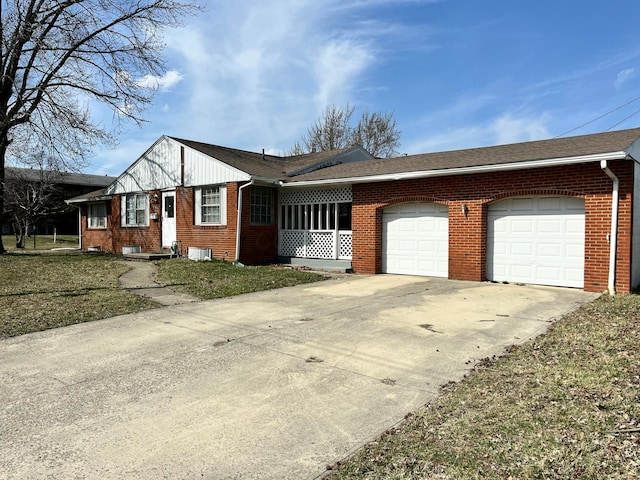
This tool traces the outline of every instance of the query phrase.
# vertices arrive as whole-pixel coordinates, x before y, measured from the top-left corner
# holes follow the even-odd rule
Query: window
[[[99,203],[93,203],[88,205],[88,228],[106,228],[106,203],[103,202]]]
[[[338,206],[338,230],[352,230],[352,203],[339,203]]]
[[[274,209],[274,189],[267,187],[260,187],[252,186],[251,189],[250,216],[251,224],[258,225],[273,225]]]
[[[340,203],[318,203],[303,205],[281,205],[280,225],[282,230],[303,230],[318,231],[337,230],[352,230],[352,205],[349,201]]]
[[[122,226],[144,226],[148,225],[148,201],[147,194],[143,193],[138,193],[134,194],[128,194],[122,197]]]
[[[223,186],[206,186],[196,188],[195,193],[195,221],[196,225],[222,225],[226,224],[225,207],[225,196],[226,188]]]

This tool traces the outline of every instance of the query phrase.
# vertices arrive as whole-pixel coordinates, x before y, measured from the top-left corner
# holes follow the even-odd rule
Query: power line
[[[640,113],[640,109],[639,109],[635,111],[630,115],[625,118],[608,129],[605,131],[609,131],[621,124],[630,118],[634,116],[639,113]]]
[[[639,100],[640,100],[640,95],[622,105],[617,107],[612,110],[589,121],[579,126],[569,130],[565,132],[552,138],[557,138],[562,137],[566,135],[582,128],[603,118]],[[609,131],[640,112],[639,109],[632,114],[605,131]]]

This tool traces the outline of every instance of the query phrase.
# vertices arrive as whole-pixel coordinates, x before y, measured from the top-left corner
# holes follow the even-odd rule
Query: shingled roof
[[[6,167],[5,174],[7,180],[18,179],[29,181],[38,182],[45,178],[49,181],[61,185],[73,185],[99,188],[107,186],[114,181],[116,177],[112,177],[104,175],[97,175],[81,173],[43,170],[30,168]]]
[[[311,181],[354,179],[412,172],[441,171],[472,167],[492,166],[568,158],[574,158],[626,151],[640,136],[640,128],[633,129],[571,137],[452,151],[412,155],[388,159],[380,159],[354,164],[342,164],[297,176],[288,180],[293,183]]]
[[[168,137],[186,146],[225,163],[239,170],[254,176],[279,180],[284,180],[296,172],[312,170],[316,167],[322,169],[325,163],[341,157],[346,156],[358,148],[347,148],[330,151],[325,151],[294,156],[277,156],[252,152],[173,137]]]

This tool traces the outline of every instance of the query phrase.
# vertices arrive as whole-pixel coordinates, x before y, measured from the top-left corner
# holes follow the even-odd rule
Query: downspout
[[[254,179],[251,179],[250,182],[243,185],[239,188],[238,198],[237,217],[236,249],[234,264],[241,265],[239,261],[240,255],[241,231],[242,217],[243,193],[243,189],[250,186],[254,184]]]
[[[611,229],[609,236],[610,250],[610,255],[608,285],[608,290],[610,295],[613,296],[616,294],[615,289],[615,277],[616,261],[617,241],[619,198],[619,178],[608,168],[606,160],[602,160],[600,164],[601,168],[613,181],[612,200]]]

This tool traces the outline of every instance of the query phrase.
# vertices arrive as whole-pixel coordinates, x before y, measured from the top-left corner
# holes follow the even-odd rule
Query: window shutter
[[[202,219],[201,212],[201,193],[202,191],[200,187],[194,188],[195,202],[194,215],[195,225],[201,225],[201,217]]]
[[[126,206],[126,196],[127,195],[123,194],[120,197],[120,214],[121,226],[126,226],[126,219],[127,215]]]
[[[219,187],[220,203],[220,225],[226,225],[227,219],[227,204],[226,185],[222,185]]]

